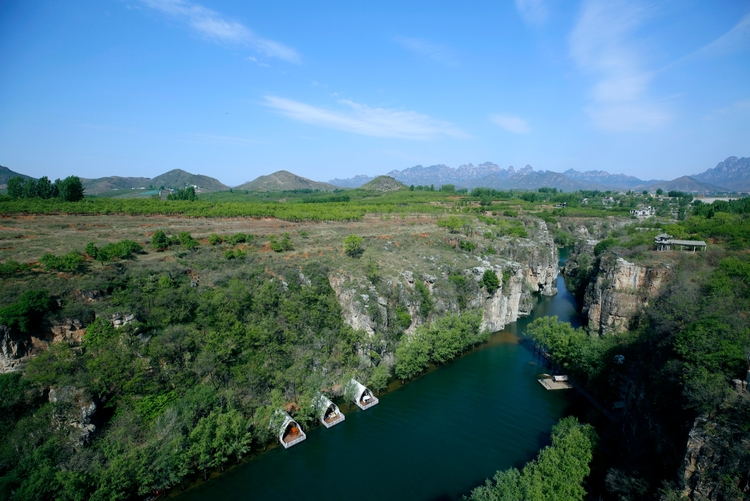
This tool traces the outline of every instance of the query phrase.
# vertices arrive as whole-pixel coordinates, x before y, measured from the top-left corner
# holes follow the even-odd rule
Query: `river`
[[[538,374],[544,371],[528,346],[518,341],[528,323],[539,317],[555,315],[576,327],[581,324],[574,297],[567,291],[561,275],[557,281],[558,293],[555,297],[540,297],[531,315],[494,334],[486,345],[395,390],[382,395],[379,404],[366,411],[348,410],[345,422],[328,429],[320,426],[308,431],[307,440],[287,450],[277,447],[207,482],[190,489],[179,496],[179,501],[202,500],[220,501],[240,499],[273,500],[299,499],[328,501],[338,499],[379,500],[446,500],[459,498],[499,470],[522,465],[547,443],[551,428],[564,413],[569,401],[565,391],[547,391],[537,381]],[[561,265],[568,252],[562,251]]]

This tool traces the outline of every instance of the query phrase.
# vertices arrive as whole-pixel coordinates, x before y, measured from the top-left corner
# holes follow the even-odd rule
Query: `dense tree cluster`
[[[45,175],[38,180],[30,179],[25,179],[19,176],[15,176],[8,180],[8,195],[14,199],[19,199],[23,198],[28,199],[47,199],[58,198],[62,201],[69,202],[76,202],[84,198],[84,189],[80,179],[76,176],[69,176],[63,180],[57,179],[52,183]]]
[[[552,444],[540,451],[536,459],[526,464],[522,471],[515,468],[503,471],[498,471],[492,480],[487,480],[485,485],[474,489],[468,499],[472,501],[582,501],[586,493],[584,482],[590,471],[590,465],[597,440],[597,435],[592,426],[580,424],[575,417],[566,417],[554,426],[552,432]]]
[[[387,367],[367,368],[356,354],[362,335],[345,325],[325,268],[312,262],[303,268],[306,280],[300,280],[300,269],[279,270],[286,283],[267,275],[264,266],[247,261],[233,272],[228,269],[220,287],[196,287],[180,265],[113,267],[105,276],[111,277],[99,286],[112,292],[106,302],[119,311],[131,312],[138,321],[118,328],[102,316],[88,326],[81,348],[72,348],[67,342],[55,343],[31,361],[24,374],[0,374],[0,428],[4,437],[0,449],[0,497],[15,499],[123,499],[150,494],[177,485],[192,472],[201,474],[239,459],[276,436],[269,424],[275,411],[291,401],[300,407],[296,418],[306,425],[312,421],[311,398],[322,388],[330,388],[353,375],[366,382],[372,376],[374,389],[382,389],[388,381]],[[0,323],[22,332],[32,332],[55,304],[45,291],[27,291],[13,304],[0,308]],[[79,409],[61,401],[49,401],[49,391],[70,392],[97,406],[97,432],[81,444],[79,428],[67,424],[81,418]],[[225,266],[208,257],[197,265],[217,268]]]
[[[395,375],[402,380],[407,380],[416,376],[425,370],[431,361],[439,365],[449,362],[465,351],[489,339],[490,332],[480,330],[481,320],[481,312],[466,312],[460,315],[450,314],[438,319],[431,324],[418,327],[413,335],[401,342],[396,350],[396,360]]]

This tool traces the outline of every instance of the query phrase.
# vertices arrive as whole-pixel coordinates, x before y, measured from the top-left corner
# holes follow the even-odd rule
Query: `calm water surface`
[[[522,465],[547,443],[551,427],[561,417],[568,402],[566,392],[547,392],[537,381],[537,375],[543,371],[528,346],[519,344],[518,339],[527,324],[540,316],[555,315],[578,326],[582,323],[561,276],[557,284],[559,293],[553,298],[540,298],[531,316],[509,325],[505,331],[494,334],[490,342],[482,348],[381,397],[380,404],[366,411],[354,410],[347,413],[345,422],[329,429],[319,426],[309,431],[307,440],[287,450],[278,447],[230,471],[179,496],[180,501],[208,499],[212,501],[243,499],[264,500],[302,499],[327,501],[337,499],[377,500],[445,500],[459,498],[499,469]]]

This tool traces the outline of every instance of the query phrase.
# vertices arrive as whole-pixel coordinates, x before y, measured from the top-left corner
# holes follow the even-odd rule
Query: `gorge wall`
[[[489,246],[470,256],[459,248],[448,250],[444,248],[423,255],[407,269],[395,269],[374,281],[366,277],[340,271],[329,276],[329,281],[342,307],[345,322],[352,327],[373,335],[388,328],[390,320],[398,309],[407,311],[411,320],[405,331],[409,335],[420,325],[449,312],[458,313],[467,309],[483,309],[482,328],[497,332],[521,316],[529,314],[534,304],[534,293],[553,295],[557,293],[556,282],[559,271],[557,249],[543,222],[539,221],[536,232],[527,239],[508,239],[496,241],[492,246],[492,252],[486,252]],[[501,286],[491,293],[481,282],[486,270],[493,270]],[[445,239],[451,246],[458,237]],[[425,301],[430,303],[429,309],[425,307]]]

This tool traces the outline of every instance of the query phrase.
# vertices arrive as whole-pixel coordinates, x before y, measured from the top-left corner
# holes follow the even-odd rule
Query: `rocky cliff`
[[[648,304],[648,301],[656,295],[670,272],[669,266],[648,267],[632,263],[611,253],[604,253],[597,262],[592,279],[586,289],[582,313],[587,316],[590,328],[599,334],[614,333],[626,330],[639,311]]]
[[[688,437],[683,467],[683,488],[682,495],[687,499],[699,501],[739,501],[750,497],[750,439],[744,426],[739,426],[736,420],[738,409],[730,404],[729,409],[724,409],[721,416],[714,416],[710,419],[705,416],[697,417]],[[744,404],[746,407],[749,398],[745,390]]]
[[[31,358],[40,351],[46,349],[51,342],[65,341],[72,344],[80,344],[85,333],[85,327],[79,319],[63,319],[50,322],[42,331],[31,334],[20,333],[9,327],[0,325],[0,374],[22,370]]]
[[[456,248],[446,252],[445,248],[436,250],[430,255],[422,255],[411,269],[394,270],[389,276],[380,277],[375,283],[366,277],[340,270],[328,277],[341,306],[346,323],[356,329],[361,329],[370,335],[384,331],[393,324],[397,308],[407,311],[412,321],[405,331],[409,335],[420,325],[448,312],[457,313],[466,309],[483,309],[482,328],[497,331],[531,311],[534,303],[534,293],[553,295],[557,293],[556,282],[559,271],[557,250],[543,222],[539,222],[533,238],[496,241],[492,247],[492,252],[480,252],[472,256],[464,253],[458,246],[458,237],[448,237],[445,242]],[[486,269],[495,271],[501,286],[491,293],[481,282]],[[462,261],[463,266],[455,266],[456,258]],[[476,265],[468,265],[473,259]]]

